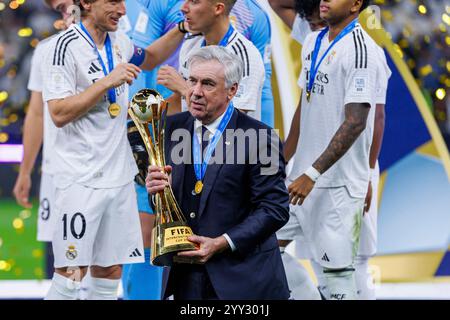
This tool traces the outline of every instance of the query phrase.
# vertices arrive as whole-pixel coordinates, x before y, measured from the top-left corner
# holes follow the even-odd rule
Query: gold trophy
[[[152,197],[156,217],[152,235],[151,259],[152,265],[163,266],[169,266],[176,262],[191,262],[186,259],[182,259],[176,256],[177,252],[188,250],[196,250],[197,248],[195,244],[187,240],[187,237],[193,234],[192,230],[187,224],[186,219],[176,201],[171,187],[167,186],[164,190],[158,193]],[[167,113],[168,103],[164,99],[157,91],[150,89],[142,89],[135,94],[132,98],[128,112],[136,127],[144,143],[148,156],[149,164],[161,167],[165,167],[164,140],[164,135]]]

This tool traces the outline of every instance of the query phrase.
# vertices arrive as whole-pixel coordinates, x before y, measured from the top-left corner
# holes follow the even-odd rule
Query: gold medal
[[[198,180],[195,185],[194,189],[196,194],[200,194],[201,193],[203,188],[203,184],[202,181]]]
[[[110,114],[110,116],[114,118],[118,116],[120,113],[121,109],[120,105],[116,103],[113,103],[109,106],[108,110]]]
[[[306,98],[309,103],[311,99],[311,93],[312,92],[308,91],[306,93]]]

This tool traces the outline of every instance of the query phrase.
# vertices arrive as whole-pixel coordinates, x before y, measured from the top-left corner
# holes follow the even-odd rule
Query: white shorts
[[[295,246],[300,246],[299,250],[303,253],[301,258],[309,258],[315,261],[325,268],[344,268],[352,265],[354,258],[358,251],[359,239],[361,228],[361,220],[364,203],[364,198],[355,198],[350,195],[346,187],[339,187],[335,188],[314,188],[304,202],[301,209],[296,208],[290,211],[290,218],[287,224],[276,233],[279,240],[300,240]]]
[[[358,252],[358,256],[370,257],[376,255],[377,243],[377,227],[378,205],[378,194],[379,176],[379,172],[378,161],[375,170],[376,174],[372,178],[372,198],[370,208],[368,212],[364,216],[362,220],[362,226],[361,230],[360,243]]]
[[[58,218],[55,228],[52,241],[54,254],[55,268],[95,265],[105,267],[114,265],[144,262],[143,242],[139,217],[138,213],[134,183],[132,182],[122,187],[105,189],[95,189],[77,184],[72,185],[65,189],[56,189],[55,205]]]
[[[53,236],[54,226],[57,220],[58,220],[54,210],[55,188],[53,181],[53,176],[49,174],[42,173],[39,193],[40,197],[40,203],[38,211],[37,236],[37,240],[40,241],[51,242]]]

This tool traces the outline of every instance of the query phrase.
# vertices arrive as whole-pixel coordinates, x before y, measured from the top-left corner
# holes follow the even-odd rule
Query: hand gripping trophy
[[[156,217],[152,235],[151,261],[153,265],[162,266],[169,266],[176,262],[188,262],[176,256],[177,252],[181,251],[197,249],[196,245],[186,239],[192,234],[192,229],[187,225],[186,220],[179,206],[176,201],[170,186],[168,186],[163,190],[152,197]],[[157,91],[150,89],[142,89],[135,94],[132,98],[128,112],[136,127],[127,128],[130,141],[135,140],[136,136],[130,138],[130,135],[137,135],[136,128],[140,135],[147,151],[148,159],[149,164],[165,168],[164,143],[164,135],[167,113],[168,103],[164,99]]]

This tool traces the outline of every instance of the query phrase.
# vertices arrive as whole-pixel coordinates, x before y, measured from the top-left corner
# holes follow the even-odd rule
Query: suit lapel
[[[203,189],[201,195],[199,209],[198,213],[200,217],[204,210],[209,196],[212,189],[217,179],[217,177],[225,162],[226,156],[229,152],[232,152],[231,148],[233,148],[234,143],[228,143],[230,144],[225,143],[226,146],[221,164],[214,164],[208,165],[203,182]],[[238,111],[234,110],[232,117],[227,125],[226,129],[236,129]],[[223,147],[223,140],[226,136],[226,130],[221,139],[217,145],[217,147]]]

